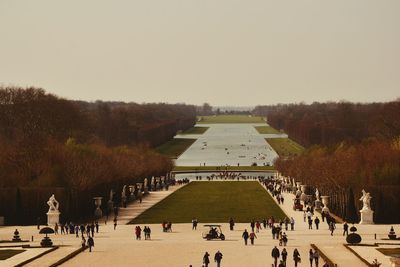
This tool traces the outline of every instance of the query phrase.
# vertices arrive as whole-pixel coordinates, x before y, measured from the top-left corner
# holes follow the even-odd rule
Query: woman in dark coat
[[[205,252],[205,255],[203,257],[203,263],[205,267],[208,267],[208,265],[210,262],[209,258],[210,254],[207,252]]]

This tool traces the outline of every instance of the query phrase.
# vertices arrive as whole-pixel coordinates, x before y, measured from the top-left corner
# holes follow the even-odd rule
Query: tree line
[[[270,125],[279,130],[284,130],[294,140],[306,147],[313,145],[333,145],[344,141],[355,142],[359,142],[367,138],[372,138],[380,140],[385,140],[392,139],[400,135],[400,101],[392,101],[394,102],[365,104],[344,102],[314,103],[310,105],[302,104],[293,104],[270,106],[258,106],[252,111],[256,115],[266,116]]]
[[[397,209],[400,204],[398,197],[400,193],[400,101],[395,101],[386,103],[359,104],[347,103],[314,103],[310,105],[300,104],[269,106],[257,106],[253,112],[258,115],[267,116],[269,124],[278,129],[283,129],[290,137],[308,148],[304,153],[296,157],[278,159],[275,163],[276,169],[285,175],[293,177],[308,185],[318,187],[323,194],[331,196],[332,203],[330,208],[338,215],[354,223],[360,219],[358,211],[362,204],[358,201],[361,190],[371,191],[373,208],[375,209],[375,221],[388,223],[400,222],[400,216]]]
[[[0,187],[25,186],[65,186],[86,189],[97,184],[128,182],[150,176],[164,174],[172,169],[173,165],[171,160],[154,152],[151,148],[169,140],[179,130],[184,130],[193,126],[196,120],[196,111],[194,106],[181,104],[143,104],[116,102],[88,102],[67,100],[47,93],[42,89],[32,88],[0,87],[0,157]]]

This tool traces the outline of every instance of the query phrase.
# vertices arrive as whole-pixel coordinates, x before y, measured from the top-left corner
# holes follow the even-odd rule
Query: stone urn
[[[15,242],[21,242],[21,239],[19,235],[19,231],[16,229],[15,228],[14,235],[12,241]]]
[[[329,213],[330,212],[328,207],[329,203],[329,196],[321,196],[322,202],[324,206],[322,209],[322,212],[327,213]]]
[[[396,238],[396,234],[394,230],[393,225],[390,230],[388,235],[389,239],[394,240],[396,240],[397,236]]]

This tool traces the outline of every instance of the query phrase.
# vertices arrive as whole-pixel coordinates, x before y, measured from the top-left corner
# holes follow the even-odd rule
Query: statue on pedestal
[[[59,224],[59,214],[60,216],[59,207],[59,202],[55,199],[55,195],[53,193],[47,202],[49,209],[47,213],[47,219],[48,217],[47,224],[50,226],[54,226],[55,224]]]
[[[316,199],[314,203],[315,207],[315,210],[319,212],[323,211],[322,210],[322,203],[320,199],[320,194],[318,188],[316,188],[316,192],[315,193]]]
[[[364,190],[362,190],[362,196],[359,200],[363,202],[363,206],[361,210],[360,211],[361,215],[361,219],[360,224],[374,224],[373,219],[373,214],[374,212],[371,208],[370,202],[372,198],[370,195],[370,193],[368,193]]]

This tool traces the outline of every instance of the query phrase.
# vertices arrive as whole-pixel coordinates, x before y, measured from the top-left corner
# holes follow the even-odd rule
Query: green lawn
[[[304,150],[304,147],[303,147],[299,144],[288,138],[268,138],[270,139],[266,139],[266,140],[273,148],[278,154],[280,157],[284,157],[293,156],[301,154]]]
[[[3,249],[5,250],[0,250],[0,260],[4,260],[9,258],[20,253],[24,252],[26,250],[18,249]]]
[[[166,155],[171,157],[176,158],[181,154],[190,146],[197,140],[195,139],[177,139],[175,138],[171,140],[156,148],[156,150],[158,153]]]
[[[269,170],[274,170],[274,166],[230,166],[226,168],[227,167],[211,166],[175,166],[174,171],[187,171],[191,170],[196,171],[196,170],[201,171],[212,170],[210,171],[230,170],[245,170],[250,171],[252,170],[256,171]]]
[[[210,128],[208,127],[193,127],[181,133],[182,134],[203,134]]]
[[[203,182],[192,182],[178,190],[137,217],[130,222],[131,224],[148,223],[160,223],[164,221],[170,221],[174,223],[189,223],[194,216],[202,223],[224,223],[228,222],[231,216],[237,222],[249,222],[253,219],[257,220],[271,216],[275,218],[284,218],[285,214],[261,185],[255,181],[205,181]]]
[[[206,123],[204,124],[213,123],[265,123],[264,119],[265,118],[256,116],[238,115],[219,115],[215,116],[199,116],[200,120],[201,119],[198,123],[199,124]]]
[[[257,126],[259,127],[255,127],[257,131],[261,134],[280,134],[281,132],[269,126]]]

